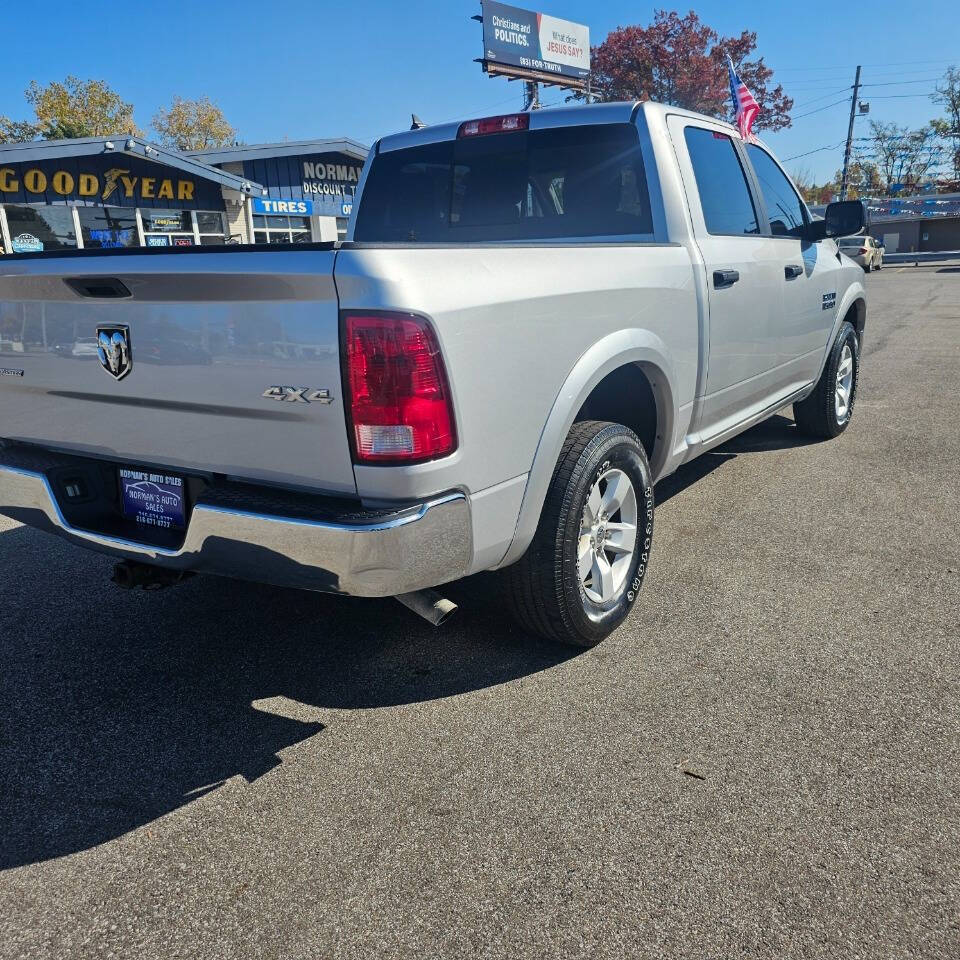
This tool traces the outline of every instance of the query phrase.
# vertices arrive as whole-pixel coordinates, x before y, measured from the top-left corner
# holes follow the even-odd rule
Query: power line
[[[932,97],[935,93],[935,90],[925,93],[890,95],[871,96],[871,100],[902,98]]]
[[[846,140],[841,140],[834,144],[824,146],[796,155],[787,158],[782,162],[787,163],[793,160],[802,158],[810,155],[828,150],[836,149],[844,144]]]
[[[794,109],[802,108],[810,104],[816,103],[822,100],[826,99],[839,93],[844,92],[850,88],[848,86],[837,89],[835,89],[819,97],[798,104],[794,104]]]
[[[960,57],[950,57],[952,58],[903,61],[889,61],[864,64],[863,67],[887,67],[920,64],[952,64],[960,61]],[[846,66],[831,65],[820,67],[781,67],[777,69],[781,72],[840,71],[850,69]]]
[[[912,80],[905,80],[882,82],[874,82],[860,85],[863,86],[880,86],[901,85],[921,83],[934,82],[940,80],[940,77],[933,77],[929,78]]]
[[[841,104],[845,104],[849,101],[846,97],[835,102],[808,112],[806,113],[791,117],[791,120],[795,120],[815,114]]]

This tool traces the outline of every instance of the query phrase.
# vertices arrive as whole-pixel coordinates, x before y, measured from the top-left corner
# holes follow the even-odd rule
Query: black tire
[[[805,400],[793,404],[794,416],[798,429],[809,436],[828,439],[838,436],[846,430],[853,416],[857,396],[859,377],[860,349],[859,342],[855,329],[849,322],[844,322],[832,347],[820,379],[812,393]],[[835,400],[838,370],[844,349],[848,343],[851,349],[853,378],[847,408],[844,416],[838,417]]]
[[[523,629],[544,638],[587,649],[601,642],[626,619],[640,590],[648,563],[652,539],[654,503],[652,478],[647,456],[637,436],[623,425],[598,421],[575,422],[565,442],[548,491],[535,537],[522,559],[499,573],[507,604]],[[578,548],[583,514],[590,491],[606,471],[613,468],[621,469],[633,483],[638,515],[636,541],[626,577],[614,597],[604,604],[596,603],[587,596],[578,571]]]

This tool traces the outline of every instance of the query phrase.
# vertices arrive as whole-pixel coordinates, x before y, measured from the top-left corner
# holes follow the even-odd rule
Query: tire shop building
[[[346,138],[235,147],[190,153],[191,157],[247,180],[263,185],[267,194],[253,200],[250,206],[252,242],[261,243],[303,242],[308,239],[323,240],[342,238],[345,234],[357,186],[368,151],[363,145]],[[329,235],[331,217],[336,223],[336,235]]]
[[[244,147],[190,154],[162,148],[137,137],[102,137],[71,140],[0,144],[0,254],[112,247],[157,247],[251,243],[292,243],[331,240],[343,235],[367,149],[346,139]]]

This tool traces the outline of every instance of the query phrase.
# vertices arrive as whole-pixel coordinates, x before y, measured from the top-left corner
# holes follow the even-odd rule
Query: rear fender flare
[[[632,363],[640,366],[652,385],[657,405],[657,438],[651,463],[654,478],[662,468],[672,446],[676,389],[676,378],[668,349],[661,339],[649,331],[637,329],[624,329],[611,334],[596,343],[582,355],[569,373],[555,399],[540,438],[528,478],[513,540],[499,566],[508,565],[521,557],[534,536],[549,486],[563,445],[577,414],[592,391],[608,374],[618,368]]]

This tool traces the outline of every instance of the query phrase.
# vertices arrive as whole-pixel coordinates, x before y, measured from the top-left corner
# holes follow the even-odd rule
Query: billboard
[[[568,86],[584,86],[590,71],[589,27],[540,13],[525,10],[490,0],[483,0],[484,67],[489,72],[541,80]]]

